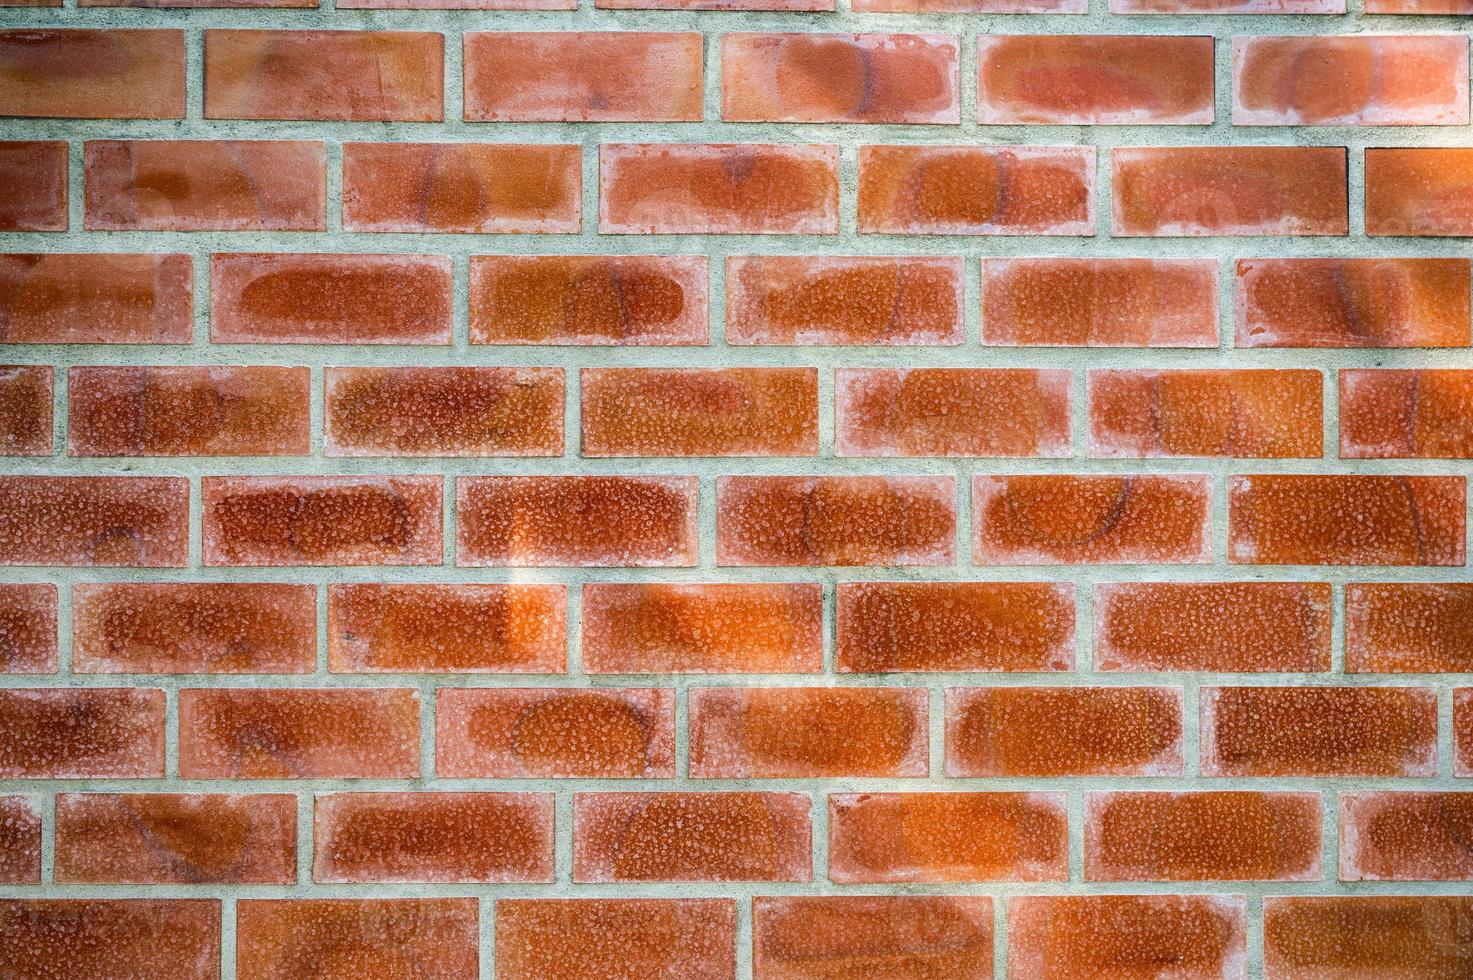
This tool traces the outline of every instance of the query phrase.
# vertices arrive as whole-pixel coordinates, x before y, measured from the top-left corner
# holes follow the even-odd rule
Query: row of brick
[[[1145,15],[1342,15],[1347,13],[1347,0],[1109,0],[1106,8],[1110,13]],[[847,8],[855,13],[946,14],[1088,14],[1091,0],[851,0]],[[456,10],[577,10],[580,0],[330,0],[249,0],[249,7],[354,10],[397,9],[431,11]],[[836,0],[593,0],[595,9],[658,9],[694,12],[709,11],[836,12]],[[1443,16],[1473,13],[1471,0],[1363,0],[1357,9],[1371,15],[1422,15]],[[79,8],[101,7],[193,8],[222,6],[222,0],[76,0]],[[63,0],[0,0],[0,7],[61,7]]]

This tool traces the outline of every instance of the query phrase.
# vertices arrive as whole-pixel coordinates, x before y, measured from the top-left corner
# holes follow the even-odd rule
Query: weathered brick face
[[[1473,588],[1467,565],[1473,426],[1473,169],[1469,45],[1473,0],[0,0],[0,980],[1093,980],[1445,980],[1473,977]]]

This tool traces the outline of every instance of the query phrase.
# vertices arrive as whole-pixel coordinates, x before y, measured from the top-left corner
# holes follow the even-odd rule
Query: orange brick
[[[1121,147],[1112,149],[1113,235],[1138,236],[1348,235],[1347,150],[1343,147],[1269,146],[1213,146],[1205,147]]]
[[[165,707],[163,690],[130,688],[13,689],[0,690],[0,777],[21,779],[132,778],[161,778],[164,774],[164,741]]]
[[[326,229],[326,184],[324,144],[317,141],[221,140],[88,140],[85,145],[85,229],[90,230],[219,231],[322,231]]]
[[[1033,13],[1042,14],[1085,14],[1088,8],[1088,0],[852,0],[852,9],[857,13],[982,13],[1015,14]]]
[[[601,9],[648,9],[733,11],[754,10],[787,11],[791,12],[808,11],[835,11],[835,0],[596,0],[594,7]]]
[[[502,980],[581,980],[592,977],[657,978],[677,975],[684,980],[728,980],[736,975],[736,903],[731,899],[499,899],[496,904],[495,947],[497,976]]]
[[[1473,13],[1473,3],[1468,0],[1365,0],[1364,9],[1366,13],[1418,15],[1453,15]]]
[[[700,33],[664,33],[603,30],[587,32],[469,32],[464,33],[465,119],[473,121],[544,121],[567,122],[625,121],[700,121],[702,117],[703,42]]]
[[[1468,639],[1473,636],[1473,583],[1451,582],[1443,583],[1354,583],[1345,586],[1345,668],[1347,672],[1389,673],[1473,672],[1473,648]]]
[[[474,898],[417,898],[409,899],[241,899],[236,906],[236,976],[243,980],[295,980],[306,972],[329,976],[415,976],[445,980],[476,980],[479,974],[478,900]]]
[[[829,878],[835,883],[929,883],[995,881],[1064,881],[1068,878],[1067,821],[1064,793],[1022,792],[830,794],[829,799]]]
[[[587,583],[582,589],[582,657],[584,670],[591,673],[814,673],[821,669],[823,588],[817,583],[784,584],[776,583],[673,584],[653,583]]]
[[[1088,371],[1090,455],[1100,457],[1152,457],[1317,458],[1323,454],[1323,381],[1319,370],[1186,370],[1130,369]]]
[[[1464,565],[1465,478],[1369,475],[1281,475],[1234,476],[1229,478],[1229,549],[1231,562],[1253,564]]]
[[[346,143],[343,148],[344,228],[350,231],[440,233],[577,233],[581,227],[581,190],[580,147],[573,145],[442,143]]]
[[[1209,125],[1214,121],[1213,38],[1209,36],[984,35],[978,38],[979,79],[978,121],[983,124],[1156,124]]]
[[[906,980],[922,980],[929,977],[992,977],[993,947],[993,913],[991,897],[907,896],[756,897],[753,901],[753,974],[768,980],[854,980],[877,976]]]
[[[462,883],[551,882],[554,878],[552,793],[399,792],[395,793],[328,793],[315,796],[313,880],[319,883]]]
[[[72,254],[0,254],[0,342],[15,343],[181,344],[190,342],[193,329],[192,258],[184,254],[139,254],[76,253]],[[4,157],[4,144],[0,142],[0,165]]]
[[[204,31],[204,114],[206,119],[260,119],[436,122],[443,119],[443,35],[433,32],[285,30],[211,30]]]
[[[0,102],[6,115],[35,117],[181,119],[184,115],[185,93],[184,31],[176,30],[39,29],[32,27],[0,31]]]
[[[859,147],[858,229],[863,234],[1058,235],[1094,235],[1094,147],[1082,146],[864,146]]]
[[[1002,687],[994,688],[951,688],[946,691],[946,775],[958,777],[1129,775],[1143,776],[1176,775],[1183,773],[1183,725],[1181,689],[1161,687]]]
[[[1473,793],[1435,792],[1357,792],[1341,794],[1340,831],[1341,836],[1340,877],[1342,881],[1379,880],[1414,881],[1449,880],[1473,880],[1473,857],[1467,846],[1467,829],[1473,825]]]
[[[56,882],[75,884],[141,883],[146,884],[293,884],[296,880],[296,799],[289,795],[203,795],[71,793],[58,795],[56,802]]]
[[[180,776],[186,779],[379,778],[402,778],[419,776],[419,692],[406,689],[311,689],[243,688],[239,689],[187,689],[179,691]]]
[[[1473,458],[1473,371],[1452,369],[1408,369],[1404,370],[1342,369],[1339,373],[1340,456],[1344,458]]]
[[[696,479],[689,477],[595,476],[457,477],[456,481],[457,564],[464,566],[559,566],[630,567],[694,566],[696,558]]]
[[[1109,11],[1115,14],[1185,14],[1198,13],[1220,15],[1319,14],[1342,14],[1346,12],[1346,0],[1109,0]]]
[[[1085,861],[1084,878],[1088,881],[1316,881],[1321,879],[1321,799],[1319,793],[1213,792],[1092,792],[1086,794]]]
[[[573,881],[578,882],[685,881],[808,881],[812,880],[810,797],[797,793],[716,792],[632,793],[578,793],[574,795]]]
[[[1074,659],[1074,611],[1073,586],[1065,583],[999,582],[842,582],[837,589],[837,669],[841,672],[871,673],[941,671],[1050,671],[1071,669]]]
[[[838,148],[831,145],[777,144],[643,144],[609,143],[600,145],[600,234],[836,234],[838,230]]]
[[[306,455],[310,449],[310,373],[307,367],[231,366],[89,367],[71,367],[68,372],[68,454],[74,456],[225,456]]]
[[[41,817],[29,797],[17,795],[2,795],[0,799],[0,884],[12,885],[41,884]]]
[[[25,584],[0,582],[0,673],[54,673],[58,664],[57,586],[47,583]]]
[[[23,141],[0,141],[0,181],[6,188],[6,194],[0,198],[0,231],[15,232],[38,231],[65,231],[68,223],[68,147],[64,141]],[[21,257],[8,255],[1,257],[8,263]],[[5,337],[14,329],[4,323]],[[4,44],[4,32],[0,32],[0,47]]]
[[[127,977],[131,980],[216,980],[220,975],[221,939],[221,903],[219,899],[123,899],[23,900],[0,900],[0,968],[16,978],[42,978],[59,970],[76,977]]]
[[[1453,720],[1452,725],[1454,737],[1453,768],[1455,776],[1473,776],[1473,688],[1460,687],[1453,690]]]
[[[0,365],[0,456],[46,456],[52,454],[53,444],[52,432],[53,368],[49,365]]]
[[[189,515],[188,481],[183,477],[0,476],[0,565],[122,566],[127,567],[181,567],[186,564]]]
[[[818,454],[819,381],[817,368],[738,368],[716,369],[640,368],[585,368],[580,371],[581,409],[581,452],[584,457],[645,456],[814,456]]]
[[[575,10],[578,0],[339,0],[335,5],[337,9],[367,9],[371,10],[392,9],[425,10]]]
[[[675,774],[675,696],[671,689],[598,688],[594,689],[439,689],[436,697],[436,771],[440,777],[487,778],[673,778]]]
[[[1473,147],[1413,147],[1409,148],[1368,148],[1365,152],[1365,215],[1367,235],[1438,236],[1473,236]],[[1461,105],[1466,114],[1468,104],[1465,98]]]
[[[255,9],[260,8],[297,8],[316,9],[319,5],[319,0],[78,0],[78,7],[131,7],[157,9],[194,8],[206,9],[227,8]]]
[[[330,584],[328,614],[328,666],[332,672],[372,673],[393,672],[436,673],[563,673],[566,669],[566,590],[564,586],[521,584],[361,584]]]
[[[722,36],[722,119],[736,122],[959,123],[958,38],[948,35],[808,33],[727,33]]]
[[[203,556],[205,565],[265,566],[338,565],[438,565],[443,562],[441,478],[437,475],[388,477],[315,476],[292,477],[205,477],[202,482],[203,515]]]
[[[836,426],[835,453],[842,456],[958,456],[962,457],[1065,456],[1069,452],[1070,372],[1065,370],[978,368],[942,368],[880,369],[838,368],[835,373]]]
[[[1331,669],[1332,597],[1329,583],[1263,582],[1165,583],[1166,582],[1107,583],[1094,587],[1094,666],[1096,670],[1150,673],[1166,671],[1259,672],[1322,672]]]
[[[1385,896],[1266,897],[1264,901],[1264,974],[1273,980],[1310,980],[1317,977],[1459,977],[1473,973],[1473,947],[1464,938],[1473,920],[1473,896]]]

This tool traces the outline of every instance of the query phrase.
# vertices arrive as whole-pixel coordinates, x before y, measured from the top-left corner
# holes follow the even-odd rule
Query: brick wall
[[[1465,567],[1473,411],[1468,238],[1473,232],[1467,0],[1155,0],[838,0],[481,0],[359,0],[307,11],[313,0],[115,0],[19,1],[0,26],[0,566],[0,976],[8,978],[804,978],[898,977],[1453,978],[1473,967],[1473,587]]]

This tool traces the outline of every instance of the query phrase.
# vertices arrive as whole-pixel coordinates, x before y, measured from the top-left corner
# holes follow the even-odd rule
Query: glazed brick
[[[696,558],[696,479],[687,477],[597,476],[457,477],[456,482],[457,564],[464,566],[541,566],[630,567],[694,566]]]
[[[983,792],[930,793],[833,794],[829,796],[829,878],[836,883],[932,883],[998,881],[1062,881],[1068,878],[1067,823],[1064,793]]]
[[[1226,15],[1340,14],[1346,13],[1346,0],[1109,0],[1109,12],[1116,14],[1203,14]]]
[[[0,583],[0,673],[53,673],[58,667],[58,629],[57,620],[58,590],[55,585],[46,583]]]
[[[333,672],[368,673],[399,672],[428,673],[563,673],[566,669],[566,591],[564,586],[521,584],[404,584],[363,583],[328,586],[328,667]]]
[[[0,456],[49,456],[53,449],[52,424],[53,368],[48,365],[0,365]]]
[[[1364,7],[1365,13],[1419,15],[1452,15],[1473,13],[1473,4],[1466,0],[1366,0]]]
[[[822,587],[817,583],[717,583],[705,584],[621,583],[588,583],[582,589],[582,662],[588,673],[648,674],[691,673],[817,673],[822,667]]]
[[[20,28],[0,31],[0,105],[7,116],[82,118],[87,119],[182,119],[185,105],[185,69],[184,32],[179,30],[117,30]]]
[[[1374,236],[1473,236],[1473,147],[1416,147],[1412,148],[1368,148],[1365,152],[1366,195],[1365,206],[1366,234]]]
[[[1210,125],[1214,120],[1213,37],[1207,36],[992,35],[979,37],[978,122],[983,124],[1124,125],[1147,124]]]
[[[730,256],[726,262],[726,341],[735,345],[957,345],[963,338],[963,261],[955,257],[776,256]]]
[[[402,778],[419,776],[419,692],[402,689],[254,689],[187,689],[179,691],[180,776],[186,779]]]
[[[1430,896],[1382,895],[1375,896],[1293,897],[1266,897],[1264,901],[1264,975],[1272,980],[1295,980],[1332,976],[1357,977],[1457,977],[1473,971],[1473,948],[1463,938],[1473,917],[1473,896]]]
[[[576,10],[577,0],[341,0],[335,4],[336,9],[367,9],[372,10],[395,9],[420,10]]]
[[[1053,980],[1089,976],[1145,977],[1166,975],[1183,980],[1221,980],[1246,976],[1246,902],[1242,895],[1061,895],[1011,897],[1007,903],[1009,976]]]
[[[1473,672],[1473,647],[1468,643],[1473,634],[1473,584],[1460,582],[1440,583],[1350,583],[1345,588],[1345,668],[1347,672],[1389,673]]]
[[[470,258],[470,340],[474,344],[606,345],[613,346],[704,345],[709,341],[706,256],[533,256],[495,255]]]
[[[130,688],[19,689],[0,690],[0,777],[20,779],[161,778],[164,774],[164,691]]]
[[[1473,458],[1473,371],[1450,369],[1416,369],[1396,370],[1342,369],[1339,373],[1340,457],[1347,458]]]
[[[1473,880],[1473,860],[1466,843],[1466,828],[1473,819],[1473,794],[1444,792],[1355,792],[1340,795],[1340,877],[1341,881],[1390,880],[1400,881]]]
[[[585,457],[691,456],[813,456],[818,454],[819,376],[816,368],[737,368],[715,369],[585,368],[580,371],[581,453]]]
[[[852,8],[855,12],[874,13],[982,13],[1015,14],[1033,13],[1044,14],[1083,14],[1087,12],[1088,0],[852,0]]]
[[[56,799],[55,876],[59,884],[293,884],[296,879],[296,801],[291,795],[243,795],[62,793]]]
[[[81,253],[75,254],[0,254],[0,343],[184,344],[190,341],[193,328],[192,257],[179,254],[136,254]],[[0,143],[0,165],[4,158],[4,143]]]
[[[1473,776],[1473,688],[1460,687],[1453,690],[1453,721],[1452,726],[1454,739],[1453,762],[1454,776]]]
[[[872,369],[838,368],[835,372],[836,431],[834,452],[839,456],[1058,457],[1069,454],[1070,373],[1064,370],[957,368]]]
[[[1084,875],[1086,881],[1316,881],[1321,879],[1321,798],[1317,792],[1092,792],[1086,794],[1085,860]]]
[[[553,797],[548,793],[398,792],[394,793],[328,793],[315,796],[313,880],[319,883],[446,883],[552,882],[553,878]]]
[[[1093,235],[1095,148],[1084,146],[859,146],[858,230],[863,234],[928,235]]]
[[[999,582],[856,582],[838,584],[836,621],[837,635],[836,664],[837,671],[867,673],[945,671],[1063,671],[1073,667],[1075,618],[1073,586],[1063,583]]]
[[[0,884],[7,885],[40,884],[42,868],[41,856],[42,846],[41,817],[30,798],[18,795],[0,795]]]
[[[1468,51],[1464,36],[1274,36],[1233,38],[1233,124],[1238,125],[1296,126],[1359,125],[1465,125],[1469,122]]]
[[[451,331],[452,287],[451,259],[442,255],[364,255],[240,253],[211,256],[211,340],[216,343],[389,344],[449,344]]]
[[[758,11],[832,11],[836,9],[834,0],[596,0],[594,6],[599,9],[643,9],[737,11],[751,10]]]
[[[992,976],[993,948],[993,910],[991,897],[907,896],[795,896],[787,897],[756,897],[753,901],[753,973],[765,980],[845,980],[878,975],[905,980],[920,980],[927,977],[979,978]]]
[[[77,673],[153,673],[164,674],[309,673],[315,668],[316,604],[314,586],[271,583],[80,583],[72,588],[72,668]]]
[[[928,774],[928,695],[921,688],[696,688],[690,692],[690,775],[694,778],[755,778],[916,777]]]
[[[292,980],[310,972],[358,975],[370,970],[445,980],[474,980],[479,975],[477,898],[415,898],[411,899],[241,899],[236,906],[236,976],[242,980]]]
[[[305,476],[301,477],[206,477],[202,480],[204,565],[228,566],[437,565],[442,563],[441,477],[432,476],[366,477]]]
[[[1020,777],[1130,775],[1140,776],[1179,775],[1183,770],[1182,691],[1176,687],[1003,687],[995,688],[949,688],[945,695],[945,775],[957,777]]]
[[[0,967],[12,977],[42,978],[61,969],[74,976],[127,977],[131,980],[217,980],[220,976],[221,936],[221,903],[219,899],[0,899]]]
[[[499,899],[496,904],[495,949],[497,976],[503,980],[579,980],[590,977],[658,978],[679,976],[688,980],[727,980],[736,975],[736,903],[730,899]]]
[[[322,231],[326,229],[326,181],[324,144],[314,141],[222,140],[212,141],[128,140],[90,140],[84,145],[86,230],[201,231]]]
[[[955,561],[955,481],[952,477],[724,476],[717,480],[717,563],[724,566],[869,565],[947,565]]]
[[[675,698],[672,689],[599,688],[586,690],[513,688],[509,689],[440,689],[436,701],[436,772],[441,777],[488,778],[673,778],[675,774]]]
[[[206,119],[259,119],[432,122],[443,119],[443,35],[430,32],[292,30],[211,30],[204,31],[204,114]]]
[[[1331,668],[1332,600],[1330,584],[1310,582],[1227,582],[1193,583],[1141,582],[1100,584],[1094,587],[1094,666],[1096,670],[1150,673],[1168,671],[1255,672],[1323,672]]]
[[[577,233],[581,227],[581,192],[580,147],[573,145],[540,145],[470,143],[346,143],[343,148],[343,217],[345,230],[364,232],[454,233]]]
[[[1229,478],[1229,554],[1231,562],[1248,564],[1463,565],[1465,558],[1465,478],[1459,477],[1356,475],[1280,475],[1233,476]]]
[[[702,37],[699,33],[603,32],[468,32],[464,33],[465,119],[484,122],[515,121],[590,122],[625,121],[700,121],[702,117],[703,71]]]
[[[958,88],[959,42],[951,35],[809,33],[726,33],[721,37],[722,119],[735,122],[958,123],[960,119]]]
[[[68,222],[68,148],[66,143],[57,141],[11,141],[0,141],[0,177],[8,191],[0,201],[0,231],[15,232],[66,231]],[[13,256],[2,256],[2,260],[13,261]]]
[[[310,376],[307,367],[231,366],[87,367],[68,369],[68,454],[74,456],[305,456],[310,450]]]
[[[183,567],[186,562],[189,512],[188,481],[180,477],[41,476],[0,476],[0,565],[120,566],[127,567]]]
[[[797,793],[711,792],[673,793],[576,793],[573,806],[573,882],[696,881],[811,881],[811,797]]]
[[[1323,452],[1323,379],[1318,370],[1185,370],[1131,369],[1088,371],[1090,456],[1132,458],[1189,456],[1243,458],[1319,458]]]
[[[1217,261],[1212,259],[1126,259],[1020,258],[1016,259],[984,259],[981,264],[983,339],[989,345],[1020,346],[1138,347],[1216,347],[1218,340],[1216,317]]]

